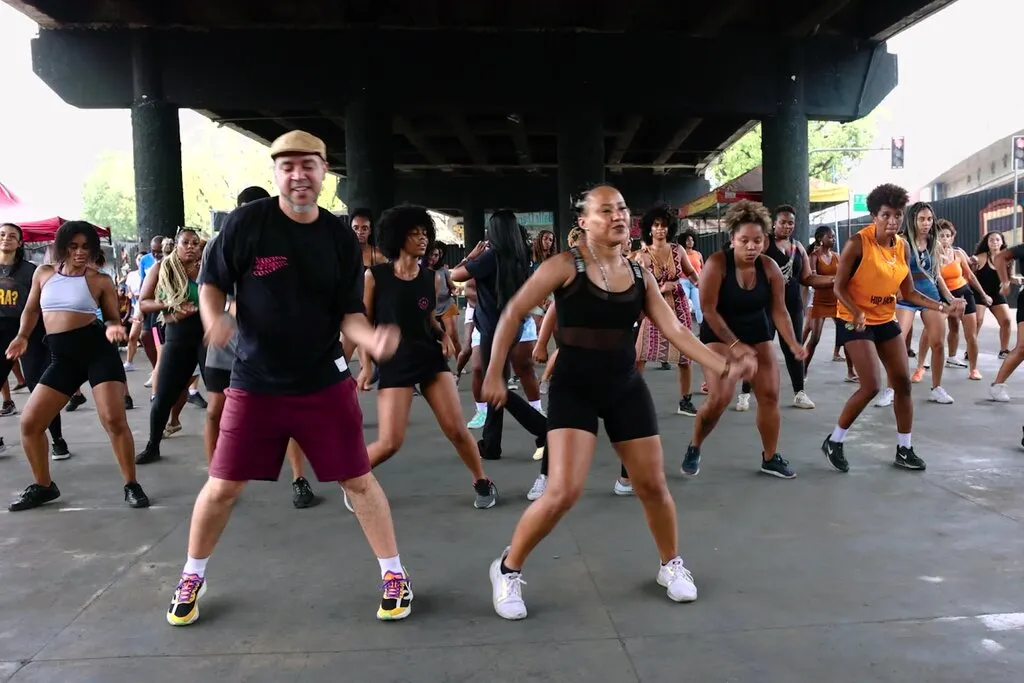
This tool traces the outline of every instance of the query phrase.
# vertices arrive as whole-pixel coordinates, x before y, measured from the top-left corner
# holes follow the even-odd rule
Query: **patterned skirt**
[[[691,361],[679,352],[652,322],[649,318],[644,317],[640,324],[636,349],[638,362],[664,362],[680,365],[688,365]],[[675,312],[678,320],[685,328],[690,329],[692,324],[689,302],[681,287],[665,300]]]

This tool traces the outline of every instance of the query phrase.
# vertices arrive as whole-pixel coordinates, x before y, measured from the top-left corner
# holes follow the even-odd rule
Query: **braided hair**
[[[157,298],[164,306],[165,311],[160,313],[159,318],[163,323],[165,312],[173,313],[179,312],[181,308],[189,299],[189,278],[184,265],[178,254],[178,249],[173,249],[171,253],[162,259],[158,275],[157,292]],[[195,230],[187,227],[179,231],[177,239],[188,233],[198,236]]]

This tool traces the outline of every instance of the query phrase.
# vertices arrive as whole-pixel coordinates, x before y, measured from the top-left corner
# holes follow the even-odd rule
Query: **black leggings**
[[[206,357],[207,353],[203,343],[203,329],[199,314],[194,314],[179,322],[165,325],[165,341],[161,351],[157,379],[157,391],[151,406],[149,430],[149,446],[158,447],[173,407],[190,383],[198,363],[201,374],[205,372]]]
[[[803,361],[797,360],[781,335],[777,333],[773,324],[772,331],[773,338],[777,335],[791,382],[795,393],[804,390],[805,369]],[[804,309],[802,299],[786,296],[786,307],[793,325],[795,339],[800,340],[802,334]],[[744,380],[740,391],[747,394],[751,393],[751,383]]]
[[[22,369],[26,384],[30,391],[34,390],[39,380],[50,361],[50,352],[43,340],[44,335],[41,321],[30,336],[25,353],[21,358]],[[17,328],[10,330],[0,331],[0,374],[5,382],[13,367],[13,361],[9,360],[4,353],[17,334]],[[49,425],[49,431],[52,439],[62,439],[62,424],[59,410]]]
[[[508,391],[505,407],[525,429],[536,437],[538,447],[544,443],[546,435],[546,419],[544,415],[530,406],[529,402],[516,392]],[[492,405],[488,410],[480,444],[481,456],[487,459],[497,459],[501,454],[504,408],[496,409]],[[481,364],[486,374],[490,360],[493,337],[481,335],[480,349]],[[503,372],[503,377],[507,382],[511,375],[510,364],[506,362]]]

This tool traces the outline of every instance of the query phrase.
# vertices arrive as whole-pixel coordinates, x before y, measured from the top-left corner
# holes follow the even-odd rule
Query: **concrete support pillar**
[[[161,62],[154,40],[142,31],[133,36],[132,64],[134,97],[131,109],[137,226],[140,242],[147,244],[156,235],[173,236],[184,222],[180,128],[177,107],[165,101],[163,95]]]
[[[558,174],[558,193],[555,214],[554,232],[559,244],[564,247],[574,219],[573,201],[583,190],[605,181],[605,151],[604,122],[602,113],[581,106],[581,108],[560,111],[557,150]]]
[[[485,239],[485,213],[483,209],[473,205],[469,205],[462,208],[464,233],[464,244],[467,252],[475,247],[477,243]]]
[[[359,208],[370,208],[376,220],[382,212],[395,204],[394,185],[393,136],[391,114],[384,108],[376,106],[370,96],[364,96],[347,105],[345,115],[347,195],[346,202],[350,212]]]
[[[802,53],[797,45],[784,49],[779,61],[777,114],[762,121],[763,190],[765,204],[770,210],[780,204],[791,204],[796,210],[796,228],[793,238],[806,244],[809,240],[809,172],[808,122],[804,104],[804,71]]]

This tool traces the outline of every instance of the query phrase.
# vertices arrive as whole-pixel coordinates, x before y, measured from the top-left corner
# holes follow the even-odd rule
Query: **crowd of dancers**
[[[895,406],[897,467],[920,471],[927,466],[912,445],[911,384],[923,378],[926,351],[931,356],[932,402],[953,402],[941,383],[947,345],[953,359],[963,329],[969,377],[977,381],[978,310],[991,309],[1002,327],[1014,259],[1024,258],[1024,245],[1006,249],[1001,236],[988,236],[973,256],[952,247],[956,229],[895,185],[879,185],[866,198],[873,223],[851,236],[838,254],[831,229],[818,229],[812,250],[792,238],[797,211],[740,200],[723,217],[729,245],[704,257],[689,234],[674,244],[676,220],[661,206],[641,219],[641,247],[630,250],[631,213],[620,191],[609,185],[594,186],[581,197],[568,251],[559,253],[550,232],[531,243],[511,211],[497,211],[489,220],[487,239],[451,268],[444,265],[431,217],[423,207],[400,205],[375,218],[358,210],[345,222],[316,205],[327,168],[324,142],[300,130],[276,139],[270,148],[278,197],[250,187],[205,250],[195,229],[181,228],[164,259],[150,264],[140,284],[139,324],[163,330],[146,446],[137,453],[126,419],[126,374],[116,344],[127,340],[112,279],[99,271],[100,241],[89,223],[67,222],[56,233],[53,264],[36,267],[25,260],[18,226],[0,226],[0,288],[15,294],[0,299],[1,371],[5,378],[19,358],[31,396],[21,415],[21,443],[35,479],[9,507],[13,512],[38,507],[62,495],[49,474],[48,429],[56,460],[66,455],[59,413],[87,380],[124,480],[124,498],[132,508],[148,507],[150,501],[136,479],[136,467],[159,460],[161,439],[172,434],[198,368],[210,396],[204,433],[209,475],[194,504],[184,566],[165,617],[175,627],[194,623],[207,588],[207,564],[248,480],[277,480],[286,457],[291,464],[295,506],[313,505],[305,462],[321,482],[338,482],[381,568],[380,620],[409,617],[414,596],[409,571],[401,560],[387,497],[372,471],[403,449],[413,397],[421,395],[468,472],[475,509],[493,508],[499,491],[484,464],[500,458],[505,409],[533,436],[541,471],[510,541],[490,566],[493,606],[499,617],[526,618],[522,571],[530,554],[580,498],[595,451],[601,422],[622,464],[614,492],[639,498],[659,557],[655,579],[673,602],[695,601],[697,587],[679,552],[676,508],[667,483],[654,401],[642,374],[648,361],[678,368],[678,413],[696,418],[680,469],[686,477],[700,474],[703,447],[742,383],[736,409],[747,410],[752,395],[761,442],[760,472],[787,480],[797,475],[779,449],[781,378],[773,341],[778,336],[797,408],[815,409],[804,382],[826,318],[835,320],[838,341],[832,357],[847,361],[847,379],[856,387],[821,446],[829,464],[842,473],[850,469],[843,444],[854,422],[877,395]],[[990,389],[992,400],[1008,400],[1005,382],[1024,358],[1024,349],[1000,335],[1003,364]],[[378,440],[366,445],[357,392],[376,388]],[[466,424],[456,386],[461,371],[472,361],[477,414]],[[909,372],[907,337],[918,311],[925,324],[916,372]],[[459,337],[454,291],[461,283],[471,304],[464,347]],[[523,369],[517,386],[511,372],[528,366],[531,356],[548,363],[540,383]],[[692,363],[701,366],[703,401],[694,406]],[[806,326],[804,288],[814,291]],[[348,365],[357,355],[360,371],[354,377]],[[541,410],[540,391],[548,393],[547,411]]]

